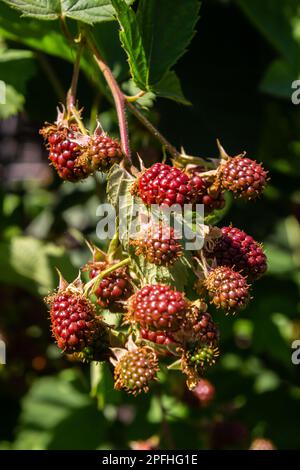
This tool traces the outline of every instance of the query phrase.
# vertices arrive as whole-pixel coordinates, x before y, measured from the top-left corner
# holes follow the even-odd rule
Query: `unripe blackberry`
[[[136,247],[135,252],[137,256],[142,255],[150,262],[157,265],[169,266],[175,263],[178,258],[182,255],[182,248],[180,243],[176,240],[173,228],[156,223],[154,227],[149,227],[142,236],[142,237],[136,240],[131,240],[130,244]]]
[[[245,308],[250,299],[249,290],[249,286],[247,283],[245,278],[239,273],[226,266],[221,266],[212,270],[205,281],[205,286],[212,303],[218,308],[222,308],[228,313],[232,312],[234,313]]]
[[[90,140],[88,147],[87,153],[88,158],[91,162],[93,169],[98,171],[105,172],[111,168],[114,163],[119,163],[123,155],[120,143],[116,140],[109,137],[104,132],[99,135],[94,135]]]
[[[120,267],[105,276],[100,282],[95,291],[95,294],[97,298],[97,302],[100,307],[109,309],[112,312],[124,312],[125,308],[124,302],[133,294],[133,288],[128,271],[127,267]],[[90,274],[90,279],[94,278],[103,271],[109,268],[110,265],[105,261],[103,262],[97,262],[89,264]]]
[[[238,196],[248,200],[253,199],[261,195],[267,183],[267,172],[263,169],[262,165],[251,159],[241,156],[237,156],[228,160],[225,164],[220,167],[221,188],[234,192],[236,196]]]
[[[192,392],[194,396],[195,396],[202,406],[207,406],[213,401],[215,394],[215,387],[208,380],[204,379],[200,379],[196,386],[193,390]]]
[[[271,440],[262,438],[258,438],[254,440],[253,441],[250,446],[249,450],[275,450],[277,449],[273,442]]]
[[[186,316],[189,305],[188,301],[185,299],[184,294],[167,285],[156,284],[158,285],[147,285],[135,294],[129,299],[128,306],[127,321],[137,323],[143,328],[155,331],[165,331],[170,332],[178,329],[182,321]]]
[[[68,181],[74,182],[86,178],[92,171],[88,161],[83,155],[83,151],[80,145],[75,142],[75,134],[78,130],[77,125],[73,124],[68,127],[64,127],[53,125],[47,126],[39,131],[45,138],[47,142],[47,147],[49,150],[49,159],[61,178]]]
[[[68,288],[64,290],[59,290],[57,294],[48,297],[46,300],[50,307],[50,315],[52,332],[57,342],[58,347],[63,351],[67,353],[81,352],[85,348],[92,345],[99,326],[95,313],[95,308],[91,302],[83,295],[79,292]]]
[[[145,346],[137,347],[130,339],[127,345],[128,349],[112,349],[117,359],[111,359],[111,361],[115,367],[114,371],[115,387],[118,390],[123,390],[134,395],[137,395],[143,391],[148,393],[149,389],[149,383],[156,378],[156,374],[158,370],[158,363],[156,355],[152,348]]]
[[[187,375],[187,385],[190,390],[194,390],[201,377],[205,371],[207,367],[214,365],[219,355],[219,349],[215,346],[198,343],[193,346],[182,351],[181,364],[181,368],[183,373]]]
[[[189,364],[194,366],[197,371],[201,372],[206,369],[206,368],[215,364],[216,360],[219,355],[219,351],[217,347],[210,346],[206,345],[200,345],[191,352],[188,353]]]
[[[156,344],[162,345],[166,345],[175,344],[175,342],[172,336],[163,331],[154,331],[148,330],[144,328],[140,328],[142,329],[140,330],[142,338],[148,341],[150,341]]]
[[[178,168],[172,167],[162,163],[155,163],[140,176],[133,188],[133,193],[138,195],[146,205],[156,204],[170,206],[174,204],[178,204],[182,206],[185,204],[194,203],[197,201],[199,193],[203,187],[203,182],[201,178],[197,176],[191,178]]]
[[[215,256],[218,266],[228,266],[233,268],[252,279],[257,279],[263,275],[267,268],[267,260],[262,248],[254,239],[243,231],[233,227],[222,227],[222,236],[217,241],[212,255]]]

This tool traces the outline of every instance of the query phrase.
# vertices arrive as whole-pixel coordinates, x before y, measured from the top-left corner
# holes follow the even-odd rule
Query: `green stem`
[[[111,266],[105,270],[101,272],[94,278],[86,284],[85,288],[85,292],[89,291],[91,287],[93,288],[93,292],[96,290],[100,283],[103,278],[109,274],[117,269],[126,265],[130,264],[130,259],[129,257]]]

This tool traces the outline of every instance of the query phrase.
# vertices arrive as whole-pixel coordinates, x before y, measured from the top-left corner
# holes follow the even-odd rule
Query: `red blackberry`
[[[119,141],[113,139],[109,137],[103,132],[101,135],[96,135],[91,137],[88,148],[87,153],[89,160],[90,160],[94,170],[105,172],[111,168],[114,163],[118,163],[122,159],[123,153]]]
[[[137,256],[142,255],[150,262],[157,265],[169,266],[175,263],[178,258],[182,255],[182,248],[180,243],[175,239],[174,228],[157,224],[153,227],[149,227],[142,238],[135,240],[131,240],[131,245],[135,246],[136,250],[135,252]]]
[[[191,178],[178,168],[172,167],[162,163],[155,163],[138,178],[137,183],[133,188],[133,192],[138,194],[146,205],[156,204],[170,206],[174,204],[182,205],[196,202],[199,192],[203,187],[203,182],[201,178],[197,176]]]
[[[267,268],[267,262],[266,257],[260,245],[250,236],[243,231],[230,226],[222,228],[222,236],[217,240],[213,254],[215,256],[218,266],[227,266],[232,267],[253,279],[257,279],[263,275]]]
[[[186,316],[189,305],[187,300],[185,299],[184,294],[167,285],[159,285],[148,285],[144,287],[129,299],[129,307],[127,315],[127,321],[132,322],[136,322],[143,328],[156,331],[174,331],[178,329],[182,321]]]
[[[95,314],[95,309],[92,303],[80,293],[76,291],[65,289],[46,299],[50,307],[50,315],[52,330],[54,336],[60,349],[67,353],[81,352],[84,348],[92,345],[96,332],[97,334],[98,324]]]
[[[154,331],[148,330],[144,328],[141,328],[141,335],[143,339],[147,340],[160,345],[167,345],[174,344],[175,342],[171,335],[165,333],[167,332],[161,331]]]
[[[133,294],[133,288],[128,271],[127,267],[120,267],[105,276],[100,282],[95,291],[95,294],[97,298],[97,302],[100,307],[109,309],[112,312],[124,312],[125,307],[124,302]],[[91,279],[95,277],[103,271],[109,268],[109,263],[105,262],[96,262],[89,265]]]
[[[128,349],[112,349],[117,359],[110,359],[114,366],[115,387],[118,391],[122,389],[131,394],[136,395],[142,392],[149,392],[149,385],[150,381],[156,378],[156,374],[158,370],[158,362],[155,352],[150,348],[146,346],[138,347],[130,339],[127,346]]]
[[[76,125],[71,125],[70,128],[60,127],[53,125],[44,127],[40,132],[48,142],[49,155],[49,159],[61,178],[65,180],[73,182],[86,178],[92,171],[87,160],[83,155],[83,151],[80,145],[75,142],[75,133],[78,130]]]
[[[276,447],[272,441],[268,439],[262,438],[258,438],[254,440],[253,441],[250,446],[250,450],[276,450]]]
[[[208,380],[204,379],[200,379],[196,386],[193,390],[192,392],[202,406],[207,406],[213,401],[215,394],[215,387]]]
[[[253,199],[261,195],[267,183],[267,172],[263,169],[262,165],[251,159],[241,156],[236,156],[227,161],[225,164],[220,167],[221,187],[233,192],[238,196],[248,199]]]
[[[207,312],[199,312],[194,317],[191,321],[193,333],[194,337],[203,344],[216,345],[219,340],[219,329],[213,320],[211,315]]]
[[[222,308],[228,312],[228,313],[237,311],[245,308],[250,298],[249,291],[249,286],[243,276],[239,273],[226,266],[221,266],[212,270],[205,281],[205,286],[212,303],[216,305],[217,308]]]
[[[190,175],[200,177],[203,182],[203,187],[199,196],[197,203],[202,203],[205,207],[205,213],[209,213],[215,210],[219,210],[225,207],[225,203],[224,192],[220,188],[215,187],[214,181],[213,181],[201,176],[201,174],[206,171],[202,166],[197,166],[190,169],[189,172]]]

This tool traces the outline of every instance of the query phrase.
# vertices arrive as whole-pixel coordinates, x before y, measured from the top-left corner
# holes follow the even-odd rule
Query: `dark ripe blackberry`
[[[192,392],[194,396],[195,396],[202,406],[207,406],[214,400],[215,394],[215,387],[208,380],[204,379],[200,379],[195,387]]]
[[[178,258],[182,255],[182,249],[181,245],[175,237],[174,230],[172,227],[164,226],[161,224],[157,224],[153,227],[149,227],[141,238],[136,240],[131,240],[130,244],[136,247],[135,253],[138,256],[142,255],[150,262],[157,265],[169,266],[175,263]]]
[[[189,306],[189,302],[185,299],[184,294],[167,285],[156,284],[158,285],[148,285],[144,287],[129,299],[129,305],[127,316],[127,321],[139,324],[143,328],[155,331],[164,331],[168,332],[175,331],[179,328],[180,324],[185,317]]]
[[[100,307],[109,309],[112,312],[119,312],[121,313],[125,311],[125,307],[124,302],[133,294],[133,288],[127,267],[121,267],[106,275],[100,282],[95,291],[95,294],[97,298],[97,302]],[[109,266],[109,264],[105,262],[100,262],[91,264],[90,278],[94,278],[102,271],[106,270]]]
[[[250,236],[243,231],[233,227],[222,227],[222,236],[217,241],[212,255],[215,256],[218,266],[228,266],[233,268],[254,280],[262,276],[267,271],[267,259],[261,246]]]
[[[225,164],[220,167],[221,187],[233,192],[237,196],[250,200],[255,198],[261,195],[267,183],[267,172],[263,169],[262,165],[251,159],[241,156],[237,156],[228,160]]]
[[[191,178],[178,168],[172,167],[162,163],[155,163],[138,178],[137,185],[138,186],[133,189],[146,205],[156,204],[161,205],[171,206],[174,204],[182,205],[196,202],[198,193],[203,187],[203,182],[201,178],[197,176]]]
[[[142,329],[140,330],[142,338],[148,341],[150,341],[156,344],[163,345],[167,345],[174,344],[175,342],[171,335],[167,334],[163,331],[154,331],[148,330],[144,328],[140,328]]]
[[[97,170],[102,172],[106,172],[112,167],[114,163],[117,163],[121,161],[123,154],[121,147],[120,142],[109,137],[104,133],[100,135],[96,135],[91,137],[89,145],[87,152],[88,157],[95,171]]]
[[[277,450],[276,446],[274,444],[271,440],[263,438],[256,438],[258,439],[254,439],[250,446],[249,450]]]
[[[58,346],[63,352],[70,353],[79,352],[92,344],[98,329],[97,320],[95,317],[95,309],[93,305],[87,298],[80,294],[66,290],[57,292],[54,296],[50,296],[47,301],[50,306],[50,315],[52,331]]]
[[[249,287],[244,277],[239,273],[226,266],[221,266],[212,270],[205,281],[205,286],[208,292],[209,297],[212,303],[218,308],[222,308],[228,313],[235,313],[236,311],[244,309],[250,300]]]
[[[72,125],[71,128],[60,128],[53,125],[46,127],[39,132],[44,135],[44,136],[48,143],[49,155],[49,159],[61,178],[68,181],[74,182],[85,178],[91,174],[91,169],[87,160],[82,156],[83,152],[82,148],[77,143],[71,140],[75,139],[75,133],[77,129],[76,125]]]
[[[115,353],[117,360],[112,359],[111,361],[115,367],[114,371],[115,387],[118,390],[123,390],[130,394],[137,395],[142,392],[149,392],[149,383],[156,378],[156,374],[158,370],[158,361],[155,352],[150,348],[146,346],[141,347],[137,347],[126,350],[119,350]]]

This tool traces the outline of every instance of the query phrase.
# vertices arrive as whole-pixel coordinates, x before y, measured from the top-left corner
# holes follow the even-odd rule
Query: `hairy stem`
[[[157,130],[154,126],[137,108],[137,107],[127,100],[126,104],[129,109],[132,113],[148,130],[168,151],[173,158],[176,158],[180,156],[180,154],[174,146]]]
[[[117,113],[119,123],[120,135],[122,145],[124,154],[125,154],[131,163],[131,155],[129,143],[128,131],[126,115],[126,108],[125,104],[126,102],[124,94],[122,93],[112,72],[108,65],[104,61],[95,43],[89,32],[85,31],[87,44],[93,54],[94,59],[104,76],[113,96]]]

